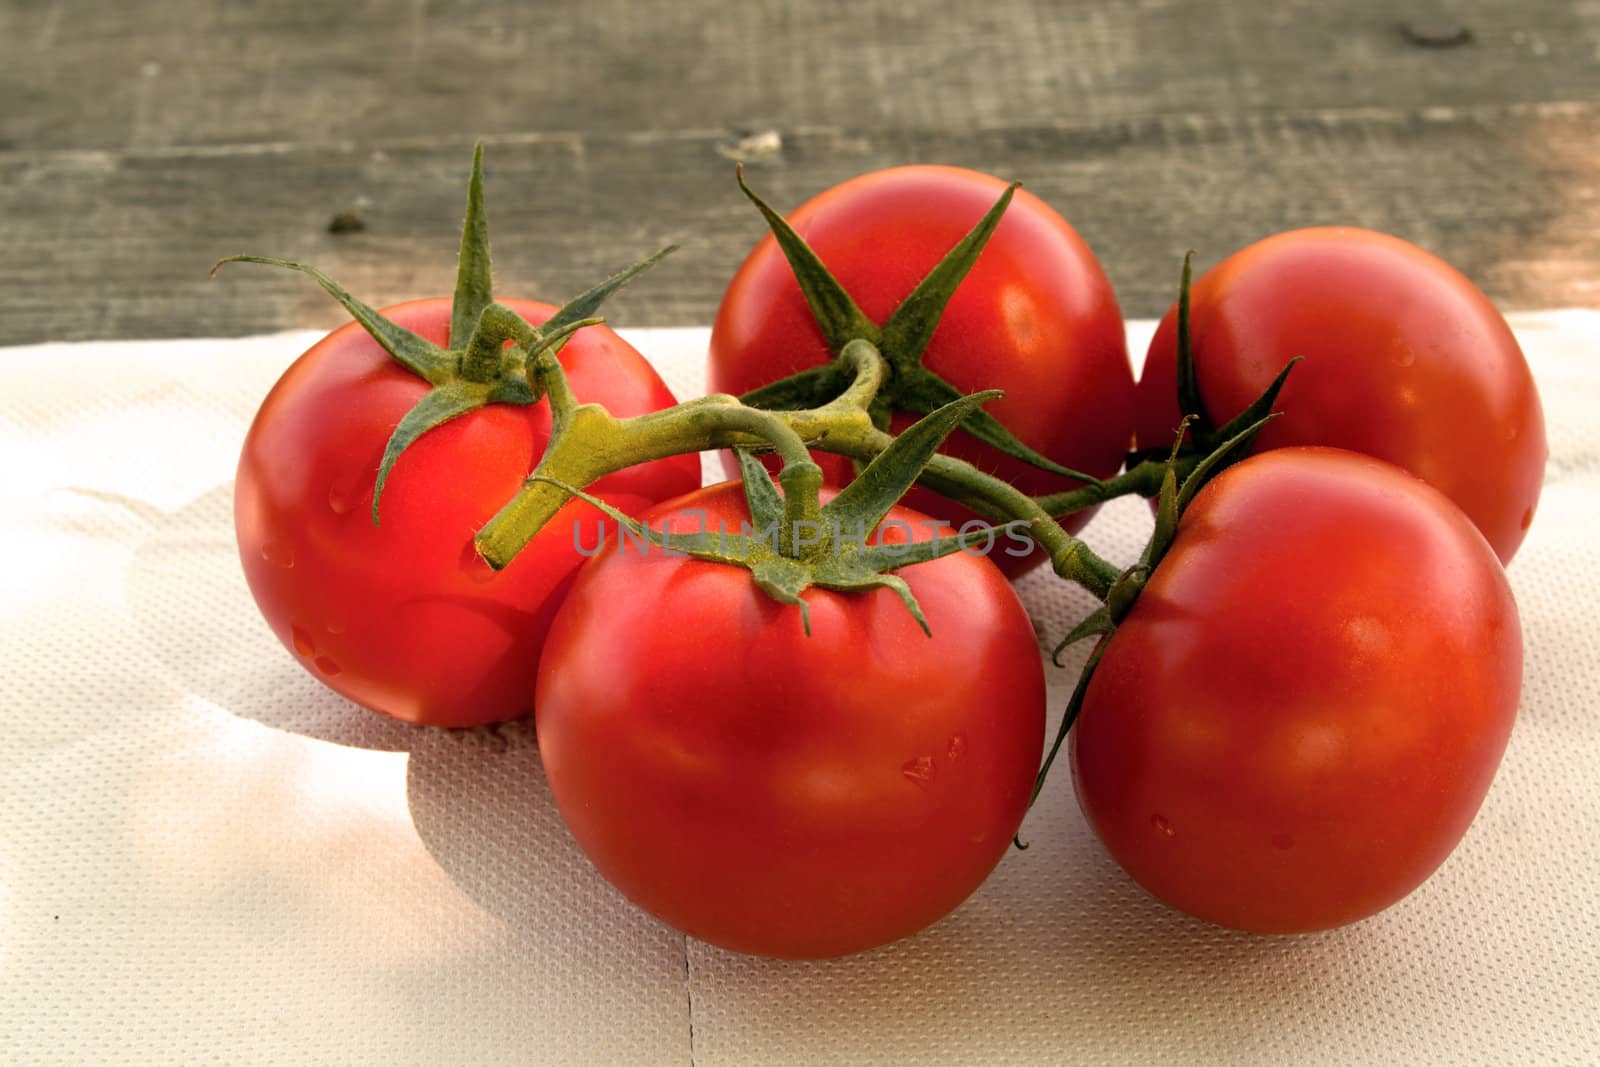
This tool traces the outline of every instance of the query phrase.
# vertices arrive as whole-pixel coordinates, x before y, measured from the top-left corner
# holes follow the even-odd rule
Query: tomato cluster
[[[247,436],[235,489],[239,548],[252,592],[277,637],[323,682],[366,707],[419,724],[460,728],[532,714],[553,798],[578,843],[615,887],[668,924],[736,951],[804,958],[855,952],[911,934],[957,907],[1002,859],[1043,779],[1045,692],[1038,638],[1006,576],[1045,559],[1105,602],[1072,636],[1099,636],[1065,718],[1075,792],[1088,822],[1125,871],[1162,900],[1211,922],[1268,933],[1314,930],[1358,920],[1394,903],[1431,874],[1466,832],[1499,763],[1519,701],[1522,637],[1503,567],[1531,524],[1546,456],[1540,403],[1515,337],[1485,297],[1450,266],[1400,239],[1356,229],[1295,230],[1252,245],[1188,284],[1157,330],[1136,386],[1110,281],[1081,237],[1044,202],[989,176],[949,167],[899,167],[842,183],[782,219],[755,198],[774,228],[732,277],[710,337],[710,384],[721,396],[679,406],[642,356],[589,316],[601,296],[562,307],[489,299],[480,178],[475,170],[458,295],[372,312],[305,267],[359,318],[305,352],[268,396]],[[1127,491],[1157,498],[1155,533],[1139,563],[1115,569],[1074,538],[1100,501]],[[697,449],[729,446],[731,482],[699,490]],[[817,518],[867,515],[855,541]],[[1032,552],[1009,554],[984,522],[1001,523]],[[776,450],[776,483],[747,453],[758,444]],[[982,411],[962,394],[1003,389]],[[766,542],[763,522],[795,520]]]

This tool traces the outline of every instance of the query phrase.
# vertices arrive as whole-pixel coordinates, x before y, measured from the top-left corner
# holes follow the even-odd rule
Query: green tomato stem
[[[887,363],[876,346],[868,340],[857,338],[847,343],[840,352],[839,361],[852,376],[851,383],[844,392],[817,411],[866,412],[879,393],[887,372]]]
[[[1166,468],[1166,462],[1155,460],[1146,460],[1112,478],[1063,492],[1036,497],[1037,504],[1050,515],[1060,517],[1095,506],[1117,497],[1134,494],[1146,497],[1154,497],[1159,493]],[[1193,467],[1197,458],[1181,457],[1178,463],[1179,480]]]
[[[821,474],[809,456],[808,447],[869,463],[895,439],[873,425],[868,412],[887,370],[875,345],[858,338],[845,346],[840,359],[853,374],[851,384],[840,396],[819,408],[797,411],[766,411],[744,406],[731,396],[713,395],[633,418],[617,419],[596,404],[574,406],[559,423],[542,459],[523,489],[484,526],[475,541],[480,555],[495,569],[503,568],[570,498],[553,482],[582,487],[613,471],[675,455],[729,447],[775,451],[784,464],[785,498],[793,514],[786,515],[785,525],[817,520],[815,487]],[[995,523],[1025,522],[1025,532],[1048,552],[1056,572],[1103,599],[1121,572],[1060,526],[1045,506],[1006,482],[941,453],[930,461],[918,481]],[[550,387],[558,374],[543,382],[547,396],[558,399]]]
[[[552,352],[542,352],[535,358],[529,368],[529,377],[535,389],[548,399],[552,416],[552,431],[553,439],[561,434],[570,422],[574,413],[580,405],[572,390],[564,370]]]

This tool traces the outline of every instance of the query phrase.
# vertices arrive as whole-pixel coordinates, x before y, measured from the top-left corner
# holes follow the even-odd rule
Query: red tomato
[[[1472,283],[1442,260],[1396,237],[1354,228],[1322,228],[1284,232],[1247,247],[1203,275],[1191,290],[1191,336],[1198,383],[1207,412],[1218,425],[1245,408],[1293,356],[1305,357],[1290,375],[1276,407],[1285,415],[1264,429],[1252,446],[1256,452],[1287,445],[1327,445],[1363,452],[1400,465],[1447,494],[1476,523],[1503,562],[1510,561],[1533,519],[1547,455],[1542,409],[1526,362],[1504,318]],[[1170,445],[1179,417],[1176,387],[1176,308],[1164,317],[1151,343],[1138,390],[1137,432],[1140,448]]]
[[[954,294],[923,356],[922,364],[965,394],[996,387],[1007,394],[985,407],[1021,441],[1059,464],[1103,478],[1117,473],[1132,438],[1132,381],[1121,314],[1110,284],[1088,245],[1065,220],[1040,199],[1020,189],[975,265]],[[916,165],[869,173],[829,189],[787,217],[869,318],[880,324],[1000,197],[1007,183],[988,175],[952,167]],[[833,358],[776,241],[769,234],[759,242],[731,281],[716,316],[710,342],[709,383],[712,391],[740,394]],[[1073,488],[1077,483],[1011,458],[957,430],[942,449],[1037,495]],[[905,504],[959,526],[973,514],[926,490],[912,489]],[[851,476],[850,464],[837,457],[818,455],[830,484],[843,485]],[[1016,561],[1001,551],[994,558],[1013,574],[1044,558],[1041,552]],[[1065,524],[1074,532],[1087,522],[1093,510],[1072,515]],[[893,422],[897,434],[915,419],[901,414]],[[737,478],[737,465],[729,459],[728,474]]]
[[[400,457],[385,487],[378,527],[370,517],[375,476],[388,437],[404,414],[427,392],[428,384],[393,361],[364,330],[352,322],[316,343],[289,368],[266,398],[245,440],[234,493],[238,545],[250,588],[273,631],[307,669],[334,690],[370,708],[416,724],[462,727],[510,719],[530,712],[536,666],[545,632],[582,557],[574,547],[573,521],[595,527],[601,516],[586,505],[573,503],[498,575],[474,554],[472,536],[517,491],[542,452],[550,431],[549,404],[486,407],[428,431]],[[559,355],[579,399],[602,402],[620,416],[671,406],[674,398],[643,358],[611,331],[597,325],[576,333]],[[637,511],[699,484],[698,457],[684,455],[610,475],[595,485],[595,493],[624,510]],[[386,309],[391,320],[441,345],[449,331],[451,301],[431,298]],[[504,301],[535,325],[555,312],[547,303]]]
[[[1192,915],[1227,926],[1272,933],[1311,931],[1360,920],[1399,900],[1429,876],[1459,842],[1480,806],[1505,747],[1517,706],[1522,661],[1519,623],[1510,590],[1492,550],[1463,514],[1438,492],[1392,465],[1340,449],[1302,448],[1266,452],[1227,470],[1201,492],[1182,518],[1175,543],[1106,647],[1072,735],[1071,756],[1078,797],[1086,817],[1117,862],[1158,898]]]
[[[898,572],[915,592],[932,630],[927,637],[895,594],[806,591],[812,635],[803,634],[800,610],[771,600],[744,568],[614,545],[585,567],[551,629],[539,674],[537,740],[552,794],[575,838],[603,875],[638,905],[688,934],[737,951],[793,958],[825,957],[859,951],[911,934],[946,914],[970,895],[1003,856],[1026,811],[1043,744],[1044,686],[1041,661],[1029,619],[1003,575],[984,558],[960,553]],[[740,486],[729,482],[662,506],[648,520],[684,530],[750,521]],[[926,517],[896,507],[887,522],[924,523]],[[883,540],[906,540],[900,528],[888,525]]]

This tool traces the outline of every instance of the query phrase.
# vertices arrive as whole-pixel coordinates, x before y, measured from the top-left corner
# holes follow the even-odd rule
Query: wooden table
[[[609,308],[621,326],[707,323],[725,281],[763,226],[734,186],[732,158],[746,157],[752,181],[782,210],[857,172],[907,161],[946,161],[1020,179],[1069,217],[1103,258],[1129,317],[1157,315],[1172,299],[1181,252],[1197,248],[1202,266],[1269,232],[1313,223],[1353,223],[1397,232],[1452,260],[1505,307],[1600,306],[1600,5],[1556,0],[1430,2],[1167,0],[854,0],[634,3],[623,0],[226,3],[222,0],[5,0],[0,5],[0,345],[59,339],[230,335],[341,322],[342,313],[303,277],[250,269],[207,280],[218,256],[245,251],[314,261],[373,304],[448,292],[471,143],[484,140],[501,292],[561,299],[669,240],[683,251]],[[356,213],[364,228],[329,232],[340,213]]]

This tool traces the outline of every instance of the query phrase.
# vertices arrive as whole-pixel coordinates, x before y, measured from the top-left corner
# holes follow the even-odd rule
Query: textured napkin
[[[1030,850],[1011,853],[969,903],[922,935],[853,959],[801,964],[744,958],[692,941],[639,913],[593,872],[556,817],[525,725],[488,737],[405,727],[344,702],[306,676],[258,617],[236,562],[230,519],[231,475],[246,423],[273,380],[314,335],[288,334],[242,340],[88,344],[0,350],[0,544],[0,1036],[0,1063],[465,1063],[1269,1063],[1600,1062],[1600,627],[1600,421],[1600,312],[1556,312],[1514,317],[1545,401],[1552,456],[1538,519],[1511,569],[1528,651],[1520,717],[1496,783],[1463,845],[1421,890],[1380,916],[1341,931],[1273,940],[1192,922],[1155,902],[1115,868],[1083,824],[1063,767],[1023,828]],[[633,332],[681,398],[701,392],[705,331]],[[1143,504],[1124,500],[1102,510],[1086,536],[1116,562],[1132,561],[1149,527]],[[1086,610],[1088,598],[1045,574],[1022,583],[1028,609],[1050,639]],[[1052,714],[1059,714],[1074,675],[1050,670]],[[1131,351],[1142,354],[1148,323],[1131,326]]]

